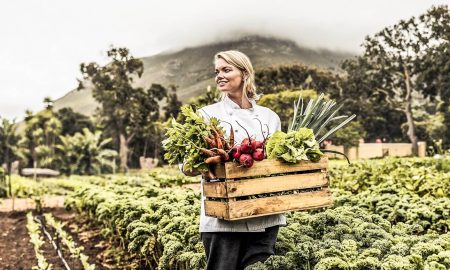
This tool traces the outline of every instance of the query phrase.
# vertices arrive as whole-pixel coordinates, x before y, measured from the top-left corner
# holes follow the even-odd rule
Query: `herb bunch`
[[[171,164],[183,163],[183,170],[188,171],[197,170],[201,172],[208,172],[208,167],[204,160],[209,157],[200,149],[210,148],[206,138],[214,137],[213,131],[220,130],[220,134],[225,134],[219,124],[219,119],[212,117],[208,120],[205,119],[189,105],[185,105],[181,109],[179,120],[173,119],[172,118],[171,125],[166,132],[166,139],[162,142],[165,151],[164,158]]]

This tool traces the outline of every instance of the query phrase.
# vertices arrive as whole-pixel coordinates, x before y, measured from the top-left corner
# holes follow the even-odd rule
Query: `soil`
[[[25,269],[30,270],[32,266],[37,265],[37,260],[34,252],[33,245],[29,242],[29,238],[26,227],[26,218],[24,212],[12,212],[10,213],[0,213],[0,269],[9,270],[18,270]]]
[[[26,211],[16,211],[14,212],[0,212],[0,269],[5,270],[13,270],[30,269],[37,264],[33,245],[30,241],[26,227]],[[84,246],[83,254],[89,256],[89,264],[95,264],[95,270],[110,269],[126,269],[117,263],[116,256],[122,252],[120,250],[117,254],[113,254],[106,248],[112,245],[100,235],[100,229],[91,228],[86,225],[86,220],[82,220],[74,213],[60,207],[58,208],[44,208],[44,213],[51,212],[55,218],[65,224],[64,229],[71,235],[77,246]],[[45,236],[45,243],[42,248],[46,260],[53,265],[54,270],[65,269],[50,241]],[[68,251],[63,249],[63,256],[67,262],[71,269],[83,269],[79,259],[70,258]],[[54,231],[47,226],[47,231],[53,235]],[[126,256],[122,256],[122,259],[126,258]]]
[[[109,269],[131,269],[129,261],[131,261],[122,249],[120,248],[113,250],[107,248],[110,247],[118,246],[118,243],[112,243],[106,239],[101,234],[101,229],[90,225],[87,217],[75,213],[62,208],[52,210],[52,213],[56,219],[66,224],[64,228],[72,237],[75,242],[79,245],[83,245],[84,249],[83,254],[89,257],[89,263],[91,264],[96,263],[96,270]]]

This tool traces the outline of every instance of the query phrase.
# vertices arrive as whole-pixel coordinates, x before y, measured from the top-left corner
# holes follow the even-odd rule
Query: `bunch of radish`
[[[248,131],[241,125],[236,121],[237,124],[244,129],[248,137],[242,140],[241,144],[233,147],[229,155],[242,166],[248,168],[252,167],[255,161],[261,161],[266,157],[264,148],[267,137],[264,137],[264,133],[262,130],[262,125],[259,119],[257,119],[260,123],[261,127],[261,131],[264,139],[263,141],[258,141],[250,137]]]

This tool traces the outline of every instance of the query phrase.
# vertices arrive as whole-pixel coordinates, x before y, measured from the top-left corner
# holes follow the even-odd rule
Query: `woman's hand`
[[[194,169],[191,171],[185,171],[184,169],[184,165],[181,170],[182,170],[183,174],[185,174],[187,176],[197,176],[201,174],[201,172],[199,170],[195,169]]]
[[[203,172],[202,175],[203,179],[208,180],[217,179],[217,178],[211,170],[210,168],[207,172]]]
[[[181,171],[182,171],[184,175],[189,176],[195,176],[202,175],[203,179],[208,180],[215,179],[217,178],[214,174],[210,167],[209,166],[209,170],[206,172],[201,172],[197,169],[194,168],[192,171],[185,171],[183,167],[181,167]]]

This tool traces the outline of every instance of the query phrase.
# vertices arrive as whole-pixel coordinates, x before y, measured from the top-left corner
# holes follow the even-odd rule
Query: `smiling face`
[[[222,58],[218,58],[215,62],[215,81],[219,90],[224,93],[231,95],[234,95],[240,91],[241,93],[243,89],[243,83],[242,72],[236,67],[228,63],[224,60]]]

